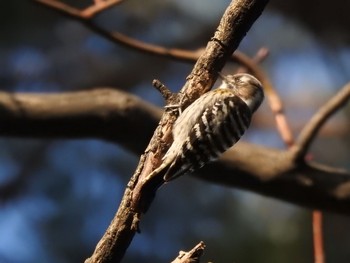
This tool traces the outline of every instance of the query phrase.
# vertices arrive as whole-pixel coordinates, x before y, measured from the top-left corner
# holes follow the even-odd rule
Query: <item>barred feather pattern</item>
[[[234,81],[230,80],[217,89],[208,92],[199,98],[182,112],[176,121],[173,128],[173,143],[167,152],[164,156],[162,165],[149,175],[152,176],[157,173],[164,172],[164,181],[169,181],[184,174],[193,172],[202,167],[207,163],[216,159],[229,148],[235,144],[249,127],[252,115],[263,99],[263,95],[260,82],[250,75],[246,74],[236,74]],[[236,86],[240,86],[244,88],[239,93]],[[245,88],[248,93],[243,93]],[[256,89],[258,93],[254,93]]]

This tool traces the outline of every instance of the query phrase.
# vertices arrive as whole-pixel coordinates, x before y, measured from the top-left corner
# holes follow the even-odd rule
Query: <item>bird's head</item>
[[[241,98],[248,106],[252,112],[252,113],[256,111],[261,104],[264,98],[264,94],[261,82],[253,76],[249,74],[245,73],[240,73],[238,74],[225,76],[221,74],[219,74],[223,81],[219,88],[223,88],[232,89],[235,95]]]

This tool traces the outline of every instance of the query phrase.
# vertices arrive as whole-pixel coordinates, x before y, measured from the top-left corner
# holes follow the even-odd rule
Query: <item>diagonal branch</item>
[[[350,83],[348,83],[332,98],[325,104],[319,110],[305,126],[301,132],[294,147],[296,161],[301,161],[304,159],[307,152],[312,142],[315,138],[317,134],[327,120],[335,113],[341,108],[346,105],[350,98]]]
[[[89,6],[82,10],[75,8],[60,1],[54,0],[33,0],[36,2],[45,5],[54,9],[58,11],[63,14],[82,19],[91,19],[99,13],[115,5],[119,4],[124,1],[122,0],[111,0],[99,1],[95,1],[95,4]]]

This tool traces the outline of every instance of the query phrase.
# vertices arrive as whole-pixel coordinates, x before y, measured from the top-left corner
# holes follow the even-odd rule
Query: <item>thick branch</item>
[[[211,182],[244,189],[313,209],[317,209],[350,215],[350,173],[343,170],[325,166],[316,163],[298,164],[294,163],[294,154],[290,151],[283,151],[241,142],[224,154],[220,161],[206,166],[198,176]]]
[[[0,123],[5,124],[0,126],[0,135],[5,136],[67,138],[85,138],[89,137],[109,140],[122,145],[139,156],[145,147],[161,116],[161,110],[127,93],[111,89],[94,90],[46,95],[42,94],[9,94],[4,92],[0,92]],[[311,163],[305,165],[295,161],[294,152],[268,148],[247,143],[239,142],[217,162],[208,165],[194,176],[218,184],[245,189],[302,206],[317,209],[346,214],[350,214],[350,173],[342,170]]]
[[[12,94],[13,93],[0,92],[0,136],[7,136],[42,138],[99,138],[116,142],[135,152],[140,153],[146,145],[146,141],[141,144],[133,139],[138,137],[142,134],[143,141],[150,138],[159,120],[161,113],[158,108],[141,100],[136,97],[124,92],[111,89],[100,88],[96,90],[53,94],[18,93]]]

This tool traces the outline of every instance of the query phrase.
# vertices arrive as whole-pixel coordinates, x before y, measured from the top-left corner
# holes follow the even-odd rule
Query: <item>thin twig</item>
[[[167,105],[173,100],[174,94],[170,91],[168,87],[165,86],[162,82],[157,79],[154,79],[152,82],[152,84],[161,94],[166,102],[166,106]]]
[[[81,14],[83,18],[90,19],[97,15],[99,13],[111,7],[121,3],[124,1],[122,0],[104,0],[106,1],[98,0],[100,1],[95,0],[95,4],[82,10]]]
[[[312,214],[313,229],[313,233],[314,251],[315,263],[324,263],[325,261],[324,249],[323,244],[323,235],[322,226],[323,216],[321,211],[315,210],[314,210]]]
[[[317,112],[305,126],[299,135],[294,149],[295,151],[295,160],[300,161],[304,160],[305,155],[309,149],[310,145],[319,131],[322,127],[324,123],[328,120],[330,116],[337,112],[341,107],[345,106],[350,98],[350,83],[348,83],[333,97],[324,105]]]
[[[263,47],[261,48],[260,48],[254,58],[253,58],[256,63],[258,64],[265,60],[269,55],[270,53],[268,48],[264,47]]]
[[[277,128],[283,140],[289,148],[294,142],[293,135],[286,119],[282,102],[273,85],[268,75],[255,61],[247,56],[243,53],[237,53],[236,51],[235,55],[236,55],[235,59],[243,65],[254,75],[260,80],[264,88],[265,94],[268,100],[269,105],[274,115]]]
[[[253,58],[251,60],[257,65],[261,63],[267,58],[269,54],[269,50],[267,48],[263,47],[261,48],[260,48]],[[237,73],[244,73],[250,70],[242,63],[241,62],[241,66],[237,69]],[[253,74],[255,75],[254,72]]]
[[[317,210],[313,210],[312,213],[312,223],[313,235],[314,257],[314,263],[325,263],[324,241],[323,240],[323,214],[321,211]],[[313,160],[313,156],[310,152],[309,154],[305,155],[304,160],[309,162]],[[303,165],[305,163],[303,162],[299,162],[299,165]],[[290,151],[292,154],[293,155],[293,151]],[[293,159],[293,162],[295,162],[295,159]]]
[[[257,53],[253,59],[249,58],[243,53],[236,53],[235,59],[243,65],[238,71],[243,71],[248,70],[254,75],[261,81],[271,109],[274,115],[277,129],[281,135],[282,139],[288,147],[292,146],[294,142],[293,135],[287,121],[287,119],[285,116],[282,102],[270,80],[268,76],[262,68],[258,64],[268,56],[269,52],[267,48],[261,48]]]
[[[51,8],[61,13],[61,14],[68,15],[72,17],[80,18],[81,19],[83,18],[81,14],[82,11],[76,8],[59,1],[51,0],[35,0],[33,1],[43,5]]]
[[[81,10],[66,4],[60,1],[54,0],[34,0],[34,1],[52,8],[62,13],[63,14],[82,19],[90,19],[97,15],[99,13],[115,5],[119,4],[124,1],[122,0],[112,0],[100,1],[94,0],[95,4],[92,5],[87,7],[86,8]]]

